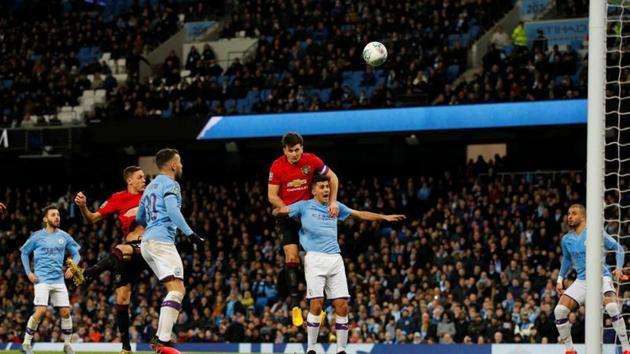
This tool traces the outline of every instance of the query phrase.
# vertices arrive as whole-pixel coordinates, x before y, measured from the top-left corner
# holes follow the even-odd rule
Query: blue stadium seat
[[[453,81],[458,77],[460,70],[460,69],[459,65],[450,65],[447,69],[447,78],[448,82],[452,82]]]

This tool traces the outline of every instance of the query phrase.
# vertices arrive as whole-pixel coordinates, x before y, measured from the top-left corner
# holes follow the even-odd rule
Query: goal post
[[[602,354],[602,290],[603,236],[604,219],[603,215],[604,175],[605,113],[606,43],[607,7],[606,0],[590,0],[589,16],[588,81],[587,157],[587,198],[586,202],[587,212],[586,271],[586,277],[587,289],[585,307],[585,353],[592,354]]]

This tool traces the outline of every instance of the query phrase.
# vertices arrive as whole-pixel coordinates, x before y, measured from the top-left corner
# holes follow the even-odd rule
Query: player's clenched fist
[[[74,201],[78,206],[82,206],[86,205],[87,199],[85,195],[81,192],[78,192],[76,196],[75,197]]]

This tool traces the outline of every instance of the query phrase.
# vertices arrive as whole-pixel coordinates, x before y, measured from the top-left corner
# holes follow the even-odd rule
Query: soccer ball
[[[379,66],[383,64],[387,59],[387,55],[388,55],[386,47],[382,43],[378,42],[370,42],[364,47],[363,52],[363,58],[368,65],[373,66]]]

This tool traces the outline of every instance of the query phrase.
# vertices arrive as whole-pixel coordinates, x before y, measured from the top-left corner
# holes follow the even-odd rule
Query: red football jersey
[[[272,163],[270,170],[268,184],[280,185],[279,196],[287,206],[298,201],[311,199],[310,186],[312,179],[315,174],[320,174],[324,175],[328,173],[328,169],[321,159],[315,155],[310,153],[304,153],[297,164],[290,164],[285,156],[281,156]]]
[[[114,213],[117,213],[122,229],[124,235],[126,236],[131,232],[132,225],[135,225],[137,210],[143,193],[132,194],[125,190],[125,191],[116,192],[100,207],[98,211],[104,218]]]

